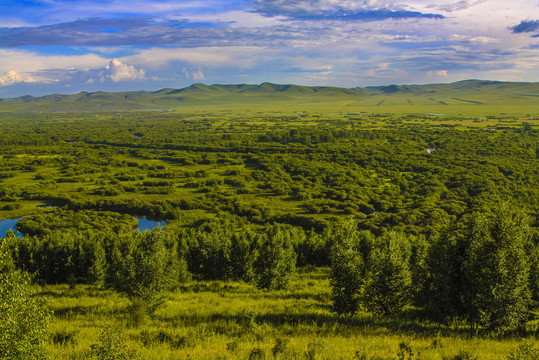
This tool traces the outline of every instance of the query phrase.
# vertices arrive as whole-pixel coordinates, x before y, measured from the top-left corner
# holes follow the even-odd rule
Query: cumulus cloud
[[[539,20],[525,20],[523,21],[522,21],[517,25],[510,27],[510,30],[514,33],[533,32],[539,30]]]
[[[31,77],[24,77],[20,74],[15,71],[11,70],[10,70],[0,76],[0,86],[14,85],[13,84],[26,82],[28,83],[36,81]]]
[[[196,68],[198,69],[191,70],[186,68],[181,69],[186,78],[189,79],[197,81],[201,81],[205,79],[204,73],[200,67]]]
[[[72,65],[63,67],[52,67],[55,58],[57,61],[56,65],[62,66],[63,57],[41,58],[32,59],[32,53],[26,53],[27,57],[23,72],[10,70],[0,75],[0,86],[34,83],[35,84],[55,84],[68,87],[75,86],[79,86],[83,84],[106,83],[117,83],[147,79],[144,69],[123,63],[116,59],[110,60],[106,66],[98,66],[104,59],[96,59],[93,68],[84,68],[85,62],[81,61],[80,66],[76,67]],[[10,58],[17,59],[16,55],[12,54]],[[83,56],[79,60],[86,60]],[[85,64],[90,66],[90,61]]]
[[[121,63],[118,59],[114,59],[99,73],[100,77],[100,81],[109,80],[113,82],[117,82],[124,81],[145,79],[145,73],[144,69],[136,69],[134,66]]]

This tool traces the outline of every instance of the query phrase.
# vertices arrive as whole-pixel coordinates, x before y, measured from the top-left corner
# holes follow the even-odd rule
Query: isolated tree
[[[155,230],[150,232],[129,234],[127,240],[121,259],[115,259],[121,262],[115,275],[117,277],[112,283],[117,291],[125,294],[133,300],[142,300],[148,307],[148,312],[152,313],[163,301],[163,292],[172,288],[177,285],[180,275],[180,264],[176,248],[166,248],[165,239],[166,234],[159,230]]]
[[[465,266],[468,283],[466,298],[469,305],[468,316],[473,323],[500,332],[516,328],[527,320],[530,301],[529,276],[530,266],[528,262],[530,237],[529,220],[526,214],[505,203],[497,206],[490,217],[484,214],[475,214],[468,230],[469,246]]]
[[[391,231],[376,239],[376,243],[370,255],[369,262],[369,267],[364,296],[364,301],[368,309],[372,310],[376,313],[388,314],[400,311],[402,308],[410,303],[411,297],[412,273],[410,268],[411,245],[408,238],[404,234]]]
[[[288,287],[296,265],[296,256],[291,239],[290,232],[281,225],[274,225],[262,234],[257,247],[258,253],[257,257],[253,265],[255,276],[256,286],[261,289],[272,290],[284,289]]]
[[[44,305],[42,300],[34,296],[28,274],[14,269],[8,244],[9,239],[0,239],[0,358],[17,360],[32,359],[42,359],[46,358],[42,344],[48,339],[47,325],[50,320],[50,312]]]

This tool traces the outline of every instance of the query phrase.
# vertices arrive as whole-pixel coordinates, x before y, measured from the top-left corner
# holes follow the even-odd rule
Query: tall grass
[[[363,312],[351,317],[339,317],[330,311],[328,269],[319,269],[295,274],[290,290],[274,291],[262,291],[242,282],[226,282],[216,281],[187,283],[178,290],[167,294],[165,305],[152,316],[137,322],[137,308],[127,299],[111,291],[97,289],[91,286],[77,285],[74,289],[66,285],[42,287],[41,294],[54,312],[54,319],[50,327],[51,338],[48,344],[48,349],[53,359],[80,359],[89,357],[91,346],[99,343],[102,330],[109,327],[122,332],[127,349],[135,352],[143,359],[335,359],[525,359],[518,349],[530,348],[539,351],[536,330],[522,334],[503,337],[475,336],[464,327],[442,326],[420,320],[411,311],[405,320],[378,316]]]

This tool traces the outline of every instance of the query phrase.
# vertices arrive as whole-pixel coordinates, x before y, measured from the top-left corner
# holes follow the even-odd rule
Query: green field
[[[25,96],[13,99],[0,99],[0,112],[26,112],[107,111],[156,111],[171,110],[190,113],[198,111],[222,112],[226,111],[256,113],[278,112],[288,114],[304,111],[325,113],[338,112],[396,113],[405,114],[430,113],[466,116],[481,116],[501,114],[526,114],[537,115],[537,107],[539,92],[539,83],[524,83],[472,80],[468,80],[447,84],[385,86],[361,88],[315,87],[266,83],[255,85],[242,84],[234,85],[216,85],[195,84],[183,89],[175,89],[167,88],[152,92],[120,92],[116,93],[98,92],[83,92],[71,95],[54,94],[41,97]]]
[[[168,293],[165,305],[152,318],[146,317],[140,318],[129,311],[129,301],[112,292],[79,285],[72,289],[65,285],[49,286],[38,289],[56,315],[49,329],[53,339],[47,346],[54,359],[84,358],[89,355],[90,345],[99,343],[99,335],[103,328],[109,326],[115,329],[122,329],[123,344],[145,359],[250,359],[259,348],[267,359],[399,359],[400,344],[408,345],[414,355],[404,354],[404,359],[506,359],[521,346],[532,344],[538,351],[536,335],[512,336],[499,339],[486,336],[474,336],[466,330],[413,320],[412,313],[409,320],[400,320],[363,313],[350,318],[337,316],[329,310],[330,297],[327,268],[298,273],[295,277],[289,290],[267,292],[258,290],[244,283],[215,281],[186,283],[174,292]]]

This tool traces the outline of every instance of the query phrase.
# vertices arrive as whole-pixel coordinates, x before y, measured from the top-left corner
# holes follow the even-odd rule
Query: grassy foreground
[[[100,332],[108,326],[122,334],[125,345],[143,359],[269,359],[273,358],[292,359],[530,359],[535,357],[512,357],[527,346],[539,352],[537,324],[527,324],[527,333],[500,338],[480,334],[476,336],[457,326],[443,327],[415,319],[411,313],[398,320],[361,313],[349,318],[335,316],[330,309],[330,289],[327,269],[311,269],[297,273],[288,291],[262,291],[242,282],[192,282],[185,284],[175,292],[166,294],[165,304],[152,317],[148,317],[128,300],[114,292],[78,284],[72,289],[67,285],[46,286],[40,289],[40,296],[45,297],[54,314],[50,329],[51,338],[47,346],[52,359],[82,359],[90,357],[90,346],[99,343]]]

